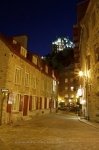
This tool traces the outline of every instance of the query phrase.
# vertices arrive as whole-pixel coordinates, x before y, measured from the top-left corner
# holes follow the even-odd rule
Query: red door
[[[46,110],[47,108],[47,98],[45,96],[44,107]]]
[[[23,116],[27,116],[28,106],[28,95],[24,95],[24,99],[23,112]]]
[[[40,97],[40,109],[42,109],[42,97]]]
[[[29,101],[29,110],[32,111],[32,96],[30,96]]]

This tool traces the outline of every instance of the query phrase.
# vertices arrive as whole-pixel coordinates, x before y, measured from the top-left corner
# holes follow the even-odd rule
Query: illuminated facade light
[[[79,71],[79,76],[82,77],[84,76],[84,73],[81,71]]]
[[[57,47],[57,51],[62,51],[66,48],[74,48],[74,46],[73,42],[68,39],[70,38],[58,38],[56,41],[52,42],[52,45],[56,45]]]
[[[80,97],[83,95],[82,89],[80,87],[77,92],[77,96]]]

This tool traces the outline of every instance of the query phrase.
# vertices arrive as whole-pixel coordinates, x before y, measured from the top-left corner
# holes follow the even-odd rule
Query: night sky
[[[52,41],[56,40],[57,37],[68,36],[69,36],[72,41],[72,37],[73,25],[74,24],[76,23],[76,3],[82,0],[2,0],[0,3],[0,32],[6,35],[11,35],[9,36],[16,35],[20,35],[24,34],[28,35],[29,39],[29,44],[28,49],[31,51],[35,52],[40,55],[45,55],[49,53],[51,49],[51,45]]]

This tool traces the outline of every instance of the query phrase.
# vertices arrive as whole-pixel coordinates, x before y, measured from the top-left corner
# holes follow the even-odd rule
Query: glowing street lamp
[[[84,73],[81,71],[79,71],[79,76],[82,77],[84,76]]]

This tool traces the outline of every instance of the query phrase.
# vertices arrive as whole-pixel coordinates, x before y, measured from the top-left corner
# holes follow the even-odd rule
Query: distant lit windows
[[[74,46],[73,42],[70,41],[69,38],[67,38],[61,37],[63,38],[58,38],[56,41],[52,42],[52,45],[56,46],[55,45],[57,46],[57,50],[55,48],[55,51],[59,52],[57,51],[62,51],[66,48],[73,48]]]
[[[55,93],[56,89],[56,82],[57,81],[53,80],[53,90]]]
[[[74,89],[74,87],[72,86],[70,88],[72,92]]]
[[[68,78],[65,78],[65,83],[68,83]]]
[[[74,95],[72,93],[71,98],[74,98]]]
[[[70,96],[67,94],[65,94],[65,98],[68,98]]]

